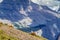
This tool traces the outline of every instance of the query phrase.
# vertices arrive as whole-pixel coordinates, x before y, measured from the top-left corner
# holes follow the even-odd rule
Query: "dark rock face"
[[[29,2],[25,0],[5,0],[1,3],[0,4],[0,11],[1,15],[0,13],[0,18],[5,19],[3,18],[13,21],[17,21],[23,18],[23,15],[19,13],[19,11],[22,5],[24,9],[26,9],[28,5]]]

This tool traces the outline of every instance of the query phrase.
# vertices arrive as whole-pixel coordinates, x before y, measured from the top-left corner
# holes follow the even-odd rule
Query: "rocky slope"
[[[0,38],[2,38],[3,35],[3,38],[6,38],[5,40],[48,40],[42,37],[36,37],[36,36],[33,36],[29,34],[16,29],[14,29],[12,25],[4,24],[3,23],[0,23]],[[3,31],[3,32],[2,32]],[[2,33],[2,34],[1,33]],[[7,35],[7,36],[6,36]],[[2,40],[2,39],[1,40]]]

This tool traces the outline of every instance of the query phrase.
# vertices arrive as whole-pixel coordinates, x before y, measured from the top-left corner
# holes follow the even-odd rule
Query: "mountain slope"
[[[2,23],[0,23],[0,33],[2,33],[2,31],[4,32],[3,35],[6,38],[7,36],[4,35],[6,33],[8,35],[8,37],[11,36],[10,38],[14,38],[15,40],[46,40],[45,38],[42,38],[42,37],[36,37],[36,36],[29,35],[31,34],[26,33],[19,30],[14,29],[13,27],[6,24],[2,24]],[[10,40],[9,38],[7,38],[8,39]],[[10,39],[13,40],[13,39]],[[1,30],[3,30],[1,31]],[[1,34],[0,35],[1,36]],[[7,40],[5,39],[5,40]]]
[[[45,37],[46,38],[50,40],[55,40],[57,35],[60,33],[60,14],[56,13],[55,11],[53,11],[44,5],[42,6],[41,4],[41,7],[33,2],[32,2],[31,1],[29,2],[29,0],[4,0],[0,3],[0,19],[4,20],[5,19],[12,22],[15,28],[16,27],[17,29],[19,29],[19,30],[23,30],[23,31],[28,32],[30,33],[32,30],[34,32],[38,31],[38,30],[42,30],[43,33],[41,34],[41,36]],[[56,2],[55,3],[54,2],[52,2],[53,4],[51,4],[53,6],[53,4],[55,4]],[[46,2],[47,0],[43,2]],[[6,22],[6,21],[3,21],[3,22]],[[39,33],[40,31],[38,33],[40,35],[40,33]],[[49,2],[50,0],[48,0]],[[21,25],[21,23],[23,24]],[[27,20],[25,21],[25,20]],[[29,22],[31,22],[29,23]],[[28,28],[28,27],[30,27]],[[34,0],[35,1],[35,0]],[[52,1],[52,0],[51,0]],[[40,2],[39,2],[40,3]],[[58,9],[58,8],[57,8]],[[16,23],[15,23],[16,22]],[[20,22],[21,22],[21,23]],[[44,26],[43,26],[44,25]]]

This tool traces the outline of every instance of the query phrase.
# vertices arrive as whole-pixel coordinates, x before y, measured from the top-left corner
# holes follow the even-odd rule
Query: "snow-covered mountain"
[[[49,1],[49,0],[44,1],[44,0],[42,2],[40,2],[40,0],[39,0],[39,3],[38,0],[36,0],[34,1],[34,0],[4,0],[3,1],[2,0],[0,1],[0,18],[1,20],[0,21],[4,22],[4,23],[7,23],[8,22],[8,25],[10,23],[13,24],[15,27],[13,27],[20,30],[22,30],[29,33],[33,31],[33,32],[36,32],[37,35],[42,36],[50,40],[55,40],[57,36],[60,33],[60,14],[58,13],[58,11],[56,12],[55,8],[58,10],[59,9],[59,6],[58,6],[58,9],[57,6],[55,7],[55,4],[53,3],[53,1],[57,4],[60,5],[59,3],[60,3],[60,1],[59,2],[57,1],[58,3],[55,2],[54,0],[51,0]],[[54,10],[50,8],[51,5],[54,6]],[[47,5],[47,3],[46,3],[47,1],[49,2],[49,4]],[[52,2],[50,6],[50,2]],[[43,3],[42,5],[41,3]],[[5,20],[8,20],[8,21]],[[37,1],[37,2],[36,2]],[[38,3],[37,2],[38,2]],[[53,7],[52,7],[53,8]],[[8,22],[9,21],[9,22]]]
[[[30,0],[34,3],[35,3],[39,5],[43,5],[48,6],[51,10],[58,11],[60,7],[60,1],[56,0]]]

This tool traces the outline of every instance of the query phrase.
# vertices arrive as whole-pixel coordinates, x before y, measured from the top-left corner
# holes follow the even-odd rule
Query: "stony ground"
[[[40,37],[42,38],[34,36],[33,36],[27,33],[21,31],[13,28],[14,27],[4,24],[6,25],[0,24],[0,30],[3,30],[7,35],[12,36],[20,40],[45,40],[47,39]]]

